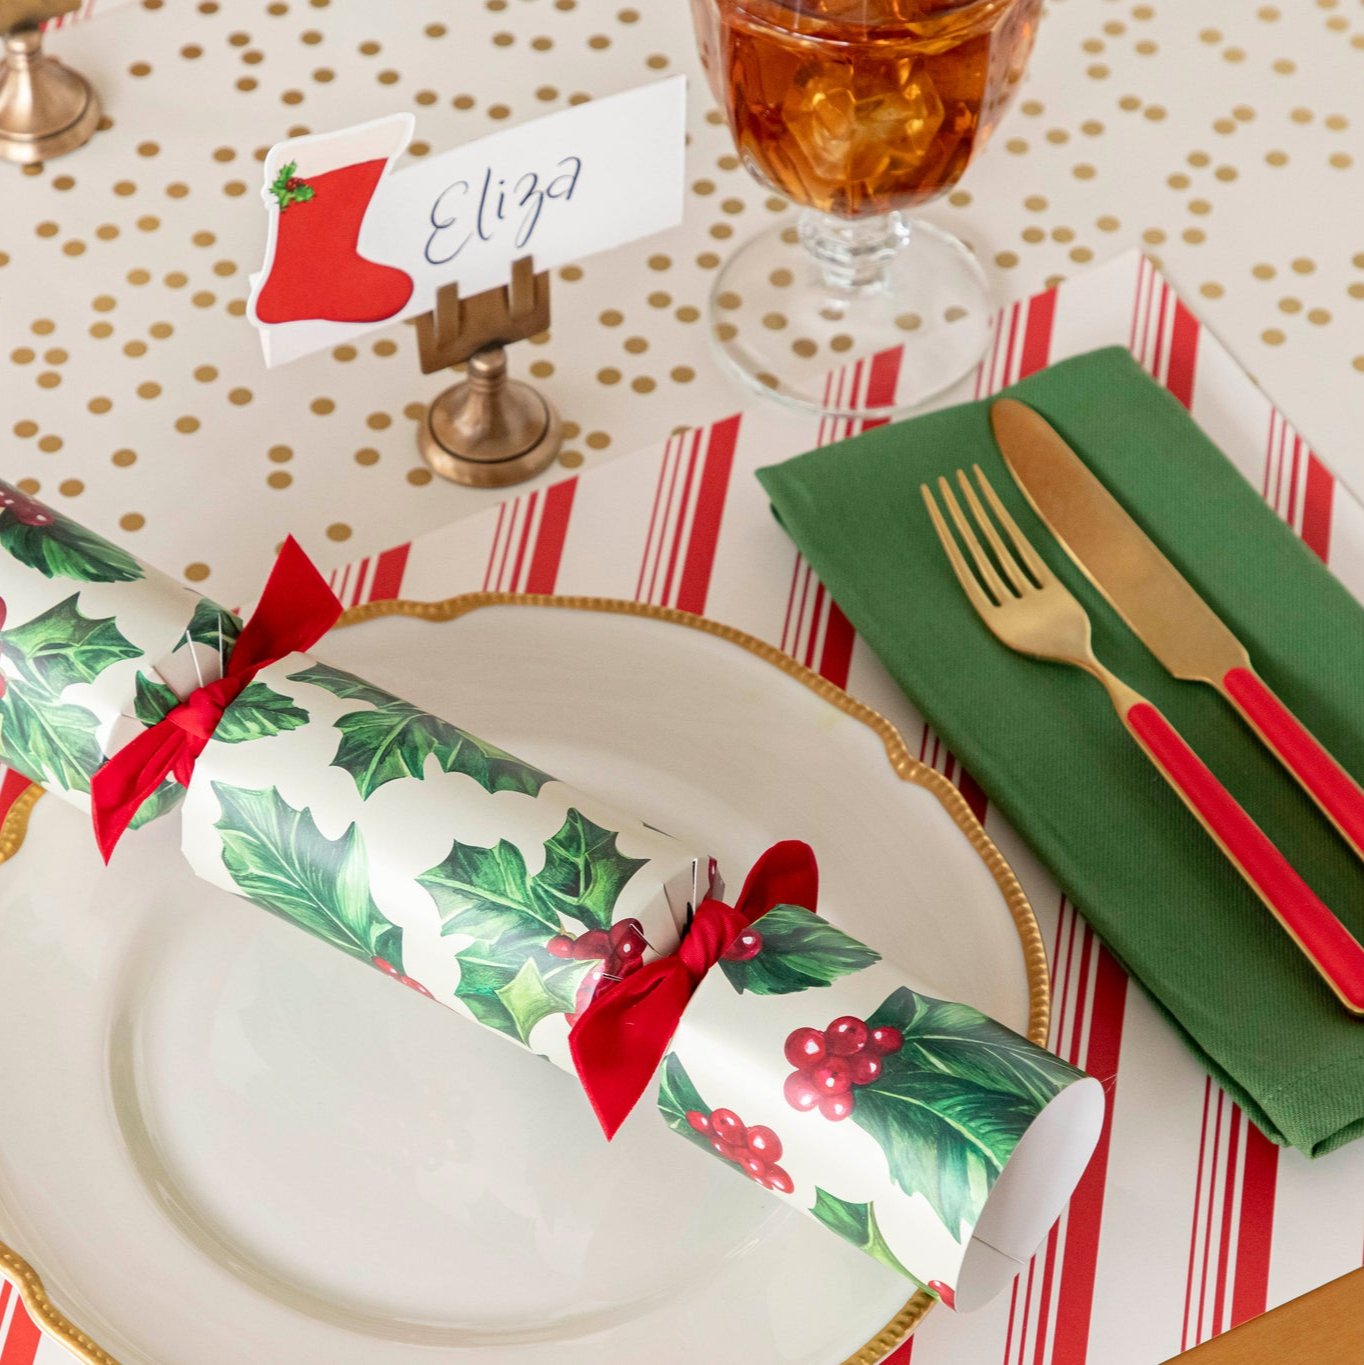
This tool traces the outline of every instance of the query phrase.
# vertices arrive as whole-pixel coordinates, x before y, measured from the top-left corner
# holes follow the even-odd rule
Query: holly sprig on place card
[[[316,196],[314,188],[296,175],[297,162],[290,162],[283,165],[269,189],[270,194],[275,198],[282,213],[294,204],[308,202]]]

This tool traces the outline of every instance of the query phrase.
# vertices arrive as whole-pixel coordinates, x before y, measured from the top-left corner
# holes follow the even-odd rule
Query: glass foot
[[[743,245],[720,270],[710,302],[710,335],[725,366],[751,388],[796,408],[834,415],[884,417],[911,410],[958,381],[978,363],[986,348],[993,309],[983,272],[971,251],[948,232],[898,215],[850,224],[808,212],[799,223],[779,224]],[[894,392],[881,392],[864,379],[860,386],[830,378],[831,373],[896,346],[904,349]]]

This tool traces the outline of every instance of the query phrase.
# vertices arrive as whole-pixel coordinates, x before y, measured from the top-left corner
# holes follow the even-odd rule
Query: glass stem
[[[845,219],[807,208],[802,214],[799,229],[802,243],[819,264],[827,286],[838,291],[861,292],[873,289],[884,281],[890,263],[910,240],[911,223],[897,212],[856,220]]]

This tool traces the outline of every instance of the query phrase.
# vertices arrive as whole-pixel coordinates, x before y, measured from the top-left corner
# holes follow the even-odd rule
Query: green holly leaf
[[[291,162],[283,166],[270,186],[269,192],[276,200],[281,210],[285,210],[293,204],[310,201],[315,196],[315,189],[301,180],[292,185],[288,182],[296,179],[297,163]]]
[[[519,848],[504,840],[491,847],[454,842],[445,860],[417,879],[435,900],[445,935],[466,935],[475,941],[457,953],[462,975],[456,992],[481,1022],[525,1043],[531,1028],[550,1012],[572,1013],[578,989],[594,962],[558,959],[547,952],[548,942],[563,931],[564,917],[598,929],[609,927],[619,893],[643,861],[620,857],[615,836],[571,809],[561,829],[546,842],[544,867],[531,877]]]
[[[556,959],[543,949],[548,940],[542,928],[532,921],[492,942],[474,942],[456,955],[462,972],[455,992],[481,1023],[528,1045],[531,1030],[549,1014],[572,1012],[581,982],[597,963]]]
[[[688,1113],[698,1112],[709,1116],[712,1108],[703,1101],[677,1055],[669,1053],[663,1064],[657,1100],[659,1110],[669,1128],[688,1139],[709,1153],[714,1153],[711,1139],[693,1128],[687,1118]]]
[[[134,717],[148,728],[160,722],[172,710],[180,704],[180,698],[168,685],[157,679],[149,678],[140,671],[135,680]]]
[[[305,683],[318,687],[343,700],[353,700],[379,707],[394,699],[392,694],[356,676],[327,664],[317,663],[298,673],[289,676],[289,680]]]
[[[853,1119],[877,1141],[885,1155],[892,1180],[905,1194],[923,1194],[951,1236],[960,1242],[963,1225],[974,1226],[991,1187],[1039,1110],[1030,1101],[1014,1094],[986,1089],[961,1078],[907,1067],[887,1066],[878,1080],[857,1090]]]
[[[626,884],[649,860],[629,858],[620,854],[617,847],[618,834],[595,824],[575,809],[569,809],[564,825],[545,845],[546,857],[544,867],[532,883],[537,898],[558,923],[563,915],[579,921],[588,929],[608,929],[612,922],[615,905]]]
[[[536,1025],[551,1015],[571,1012],[574,1002],[572,993],[565,994],[562,980],[546,980],[535,960],[528,957],[512,980],[497,992],[497,997],[505,1008],[518,1040],[528,1047],[531,1032]],[[590,963],[573,963],[574,968],[590,968]],[[579,980],[586,972],[580,969],[576,974]]]
[[[856,1203],[844,1200],[817,1187],[815,1203],[810,1213],[827,1228],[889,1268],[910,1279],[921,1289],[927,1289],[926,1285],[910,1273],[898,1259],[885,1241],[876,1219],[874,1205],[870,1203]]]
[[[827,986],[840,978],[862,970],[880,960],[879,954],[803,907],[786,905],[773,908],[752,926],[762,937],[762,947],[755,957],[746,961],[721,960],[720,967],[732,986],[740,993],[747,991],[757,995],[781,995]]]
[[[186,631],[189,640],[213,648],[226,658],[242,629],[242,623],[239,617],[208,599],[201,599],[197,604]]]
[[[68,685],[91,682],[113,664],[141,657],[143,652],[120,633],[114,618],[89,618],[81,614],[76,594],[26,623],[0,633],[0,647],[26,680],[57,698]]]
[[[897,1066],[910,1064],[965,1079],[990,1089],[1012,1092],[1035,1103],[1039,1109],[1082,1075],[1075,1068],[968,1005],[940,1000],[904,988],[892,994],[867,1022],[873,1027],[890,1023],[904,1033],[904,1048],[897,1056]]]
[[[142,566],[124,550],[58,513],[44,507],[51,519],[41,525],[30,525],[18,519],[12,510],[0,511],[0,546],[19,562],[49,578],[63,577],[85,582],[119,582],[139,580],[145,576]],[[0,489],[27,502],[34,501],[1,482]]]
[[[89,792],[91,776],[101,765],[104,756],[96,736],[98,716],[83,706],[60,702],[39,688],[33,689],[12,679],[0,701],[0,755],[5,763],[37,782],[61,787],[70,791]]]
[[[260,681],[250,682],[225,711],[214,733],[214,739],[222,743],[233,744],[269,737],[307,725],[309,714],[287,697]]]
[[[491,943],[533,929],[546,941],[561,930],[560,920],[548,911],[536,895],[523,858],[517,847],[505,840],[490,848],[455,841],[444,861],[416,879],[434,898],[442,919],[444,934],[465,934]]]
[[[884,1152],[892,1180],[908,1194],[923,1194],[953,1237],[960,1239],[962,1225],[974,1225],[988,1193],[1025,1131],[1046,1103],[1081,1074],[974,1011],[900,988],[891,994],[866,1021],[871,1027],[894,1026],[904,1035],[903,1047],[884,1058],[881,1076],[857,1090],[853,1120],[874,1137]]]
[[[185,789],[172,780],[166,780],[143,802],[129,824],[129,829],[136,830],[166,814],[180,804],[185,794]]]
[[[491,848],[454,842],[445,860],[417,879],[435,899],[447,934],[460,933],[491,942],[536,923],[548,937],[561,933],[565,916],[591,928],[609,928],[619,895],[630,878],[648,861],[622,857],[616,846],[617,835],[597,825],[571,808],[562,827],[545,845],[545,862],[541,871],[531,878],[519,849],[504,839]]]
[[[334,723],[342,737],[333,764],[351,773],[364,800],[390,781],[406,777],[422,779],[428,758],[435,758],[442,771],[467,775],[492,794],[508,790],[537,796],[550,777],[504,751],[380,689],[326,665],[317,665],[291,676],[290,680],[314,684],[341,698],[366,703],[375,709],[345,714]]]
[[[383,959],[401,974],[401,930],[382,914],[372,896],[363,839],[353,822],[337,840],[327,839],[318,829],[308,808],[297,810],[286,803],[276,789],[252,790],[212,783],[222,814],[215,826],[222,836],[223,864],[237,887],[248,897],[319,938],[364,961]]]

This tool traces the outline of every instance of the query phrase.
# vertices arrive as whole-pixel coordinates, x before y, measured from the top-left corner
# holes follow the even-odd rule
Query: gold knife
[[[1072,558],[1143,643],[1176,678],[1207,683],[1223,695],[1312,797],[1353,848],[1364,858],[1364,790],[1258,676],[1243,645],[1058,433],[1037,411],[1015,399],[1002,399],[991,405],[991,424],[1005,461],[1033,508]]]

